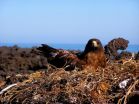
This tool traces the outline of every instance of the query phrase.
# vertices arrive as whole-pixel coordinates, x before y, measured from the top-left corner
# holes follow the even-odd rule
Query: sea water
[[[85,44],[47,44],[55,48],[59,49],[74,50],[79,50],[83,51],[85,46]],[[29,44],[24,44],[18,43],[20,44],[6,43],[0,43],[0,46],[12,46],[16,45],[22,48],[28,48],[41,46],[41,44],[34,44],[36,43],[32,44],[33,43]],[[139,45],[128,45],[128,48],[124,51],[135,52],[139,52]]]

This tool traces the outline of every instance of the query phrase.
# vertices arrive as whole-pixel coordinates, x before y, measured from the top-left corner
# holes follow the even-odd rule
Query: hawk
[[[79,59],[84,61],[86,64],[85,66],[90,66],[94,68],[95,69],[96,69],[100,66],[101,67],[105,67],[106,65],[106,57],[105,56],[103,47],[99,39],[92,38],[94,39],[90,39],[86,45],[86,46],[83,52],[79,57]]]
[[[42,46],[37,48],[39,50],[47,57],[49,63],[54,65],[59,68],[64,66],[69,70],[70,68],[70,70],[74,69],[75,65],[77,67],[84,68],[88,66],[90,66],[94,68],[95,69],[96,69],[100,66],[101,67],[105,67],[106,65],[106,60],[103,47],[100,41],[100,40],[93,38],[94,39],[90,39],[87,43],[85,48],[83,52],[79,52],[79,53],[69,51],[61,49],[56,49],[45,44],[42,44]]]

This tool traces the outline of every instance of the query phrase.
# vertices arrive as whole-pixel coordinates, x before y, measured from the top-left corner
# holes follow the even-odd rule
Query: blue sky
[[[139,44],[139,0],[0,0],[0,42],[7,43],[75,43],[80,44],[85,43],[91,38],[96,38],[100,39],[104,43],[109,42],[112,38],[122,37],[129,40],[131,44]]]

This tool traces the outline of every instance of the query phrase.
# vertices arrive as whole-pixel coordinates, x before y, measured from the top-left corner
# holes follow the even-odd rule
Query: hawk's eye
[[[101,43],[97,42],[98,45]]]

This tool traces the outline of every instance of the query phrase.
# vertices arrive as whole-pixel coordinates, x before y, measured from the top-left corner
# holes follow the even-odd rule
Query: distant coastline
[[[85,44],[47,44],[55,48],[61,49],[72,50],[84,50]],[[32,43],[28,43],[30,44],[25,43],[21,43],[17,44],[13,43],[0,43],[0,46],[12,46],[16,45],[22,48],[28,48],[40,46],[42,44]],[[133,52],[138,52],[139,50],[139,45],[129,45],[127,49],[126,50],[126,51]]]

